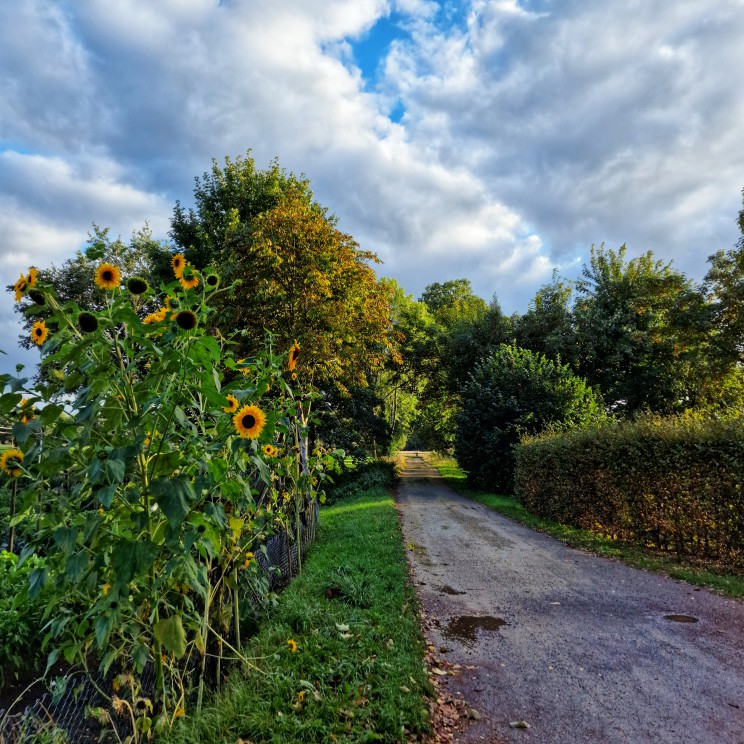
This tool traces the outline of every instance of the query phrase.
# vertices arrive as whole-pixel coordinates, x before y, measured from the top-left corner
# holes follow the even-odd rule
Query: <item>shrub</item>
[[[395,463],[384,460],[375,460],[363,463],[334,476],[334,485],[326,487],[326,503],[330,503],[355,496],[378,487],[385,488],[391,488],[395,481]]]
[[[43,608],[40,600],[32,603],[15,601],[27,583],[29,575],[35,568],[43,568],[43,560],[33,556],[22,567],[17,567],[18,557],[12,553],[0,551],[0,670],[9,670],[20,671],[28,668],[31,662],[37,658],[39,653],[38,634]]]
[[[526,508],[541,516],[620,539],[634,539],[646,545],[682,555],[691,555],[719,560],[731,565],[744,564],[744,491],[744,417],[714,418],[691,414],[669,418],[645,416],[631,422],[611,422],[579,431],[548,433],[523,440],[516,450],[515,492]]]
[[[560,427],[584,425],[605,418],[601,400],[587,384],[566,366],[533,352],[513,346],[503,345],[477,367],[462,392],[462,408],[458,417],[455,447],[457,460],[466,471],[470,482],[500,492],[511,491],[514,466],[513,449],[522,434],[537,433],[547,426]]]

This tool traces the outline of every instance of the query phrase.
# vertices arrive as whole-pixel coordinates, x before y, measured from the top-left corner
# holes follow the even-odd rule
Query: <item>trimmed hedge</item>
[[[638,541],[648,546],[682,555],[718,560],[730,566],[744,567],[744,418],[714,419],[688,415],[675,418],[643,417],[631,422],[611,423],[575,431],[547,433],[523,440],[516,450],[515,493],[526,508],[535,514],[618,539]]]

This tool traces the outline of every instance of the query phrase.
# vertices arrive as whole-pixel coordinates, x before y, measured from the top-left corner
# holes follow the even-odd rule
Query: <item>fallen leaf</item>
[[[340,624],[336,623],[336,627],[339,632],[346,633],[350,630],[349,626],[345,624]]]
[[[448,672],[444,670],[439,668],[433,668],[432,670],[434,674],[436,674],[440,676],[447,676]]]
[[[468,715],[471,719],[476,720],[480,720],[482,716],[481,715],[477,710],[473,708],[468,710]]]
[[[530,724],[522,719],[517,721],[511,721],[509,724],[510,727],[517,729],[527,729],[531,728]]]

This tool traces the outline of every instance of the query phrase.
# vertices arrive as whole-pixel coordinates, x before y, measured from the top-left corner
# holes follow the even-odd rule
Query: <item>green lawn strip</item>
[[[462,495],[483,504],[507,517],[552,536],[573,547],[586,550],[607,557],[616,558],[634,567],[666,574],[673,578],[685,581],[692,584],[706,587],[730,597],[744,597],[744,576],[723,572],[710,565],[698,565],[672,557],[659,554],[637,545],[599,536],[588,531],[561,524],[535,515],[527,511],[522,504],[513,497],[488,493],[472,489],[466,484],[466,475],[453,458],[445,458],[432,455],[431,462],[439,471],[449,486]]]
[[[312,547],[301,575],[287,587],[256,636],[244,644],[244,655],[257,659],[257,671],[236,672],[198,715],[181,719],[165,741],[171,742],[234,743],[240,739],[252,742],[407,741],[429,730],[427,695],[431,692],[423,659],[425,648],[417,617],[415,596],[410,585],[398,518],[389,489],[377,488],[321,509],[319,540]],[[286,642],[291,639],[298,644],[294,654]]]

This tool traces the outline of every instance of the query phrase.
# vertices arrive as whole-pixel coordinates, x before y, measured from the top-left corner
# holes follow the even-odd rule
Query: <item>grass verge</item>
[[[691,584],[703,586],[727,596],[736,598],[744,597],[744,576],[718,571],[714,565],[693,563],[655,552],[637,545],[600,536],[590,532],[558,523],[532,514],[515,497],[494,494],[471,489],[466,483],[466,474],[453,458],[442,457],[431,453],[430,460],[453,490],[531,528],[548,534],[573,547],[589,551],[602,556],[618,559],[633,567],[666,574],[673,578],[686,581]]]
[[[244,645],[244,655],[255,659],[256,670],[234,674],[198,716],[182,719],[165,740],[173,744],[230,742],[383,742],[414,741],[430,730],[427,696],[431,690],[423,660],[425,648],[418,621],[414,594],[410,585],[400,529],[390,490],[375,488],[321,510],[320,533],[300,576],[283,592],[258,634]],[[290,648],[289,639],[298,644],[295,653]]]

